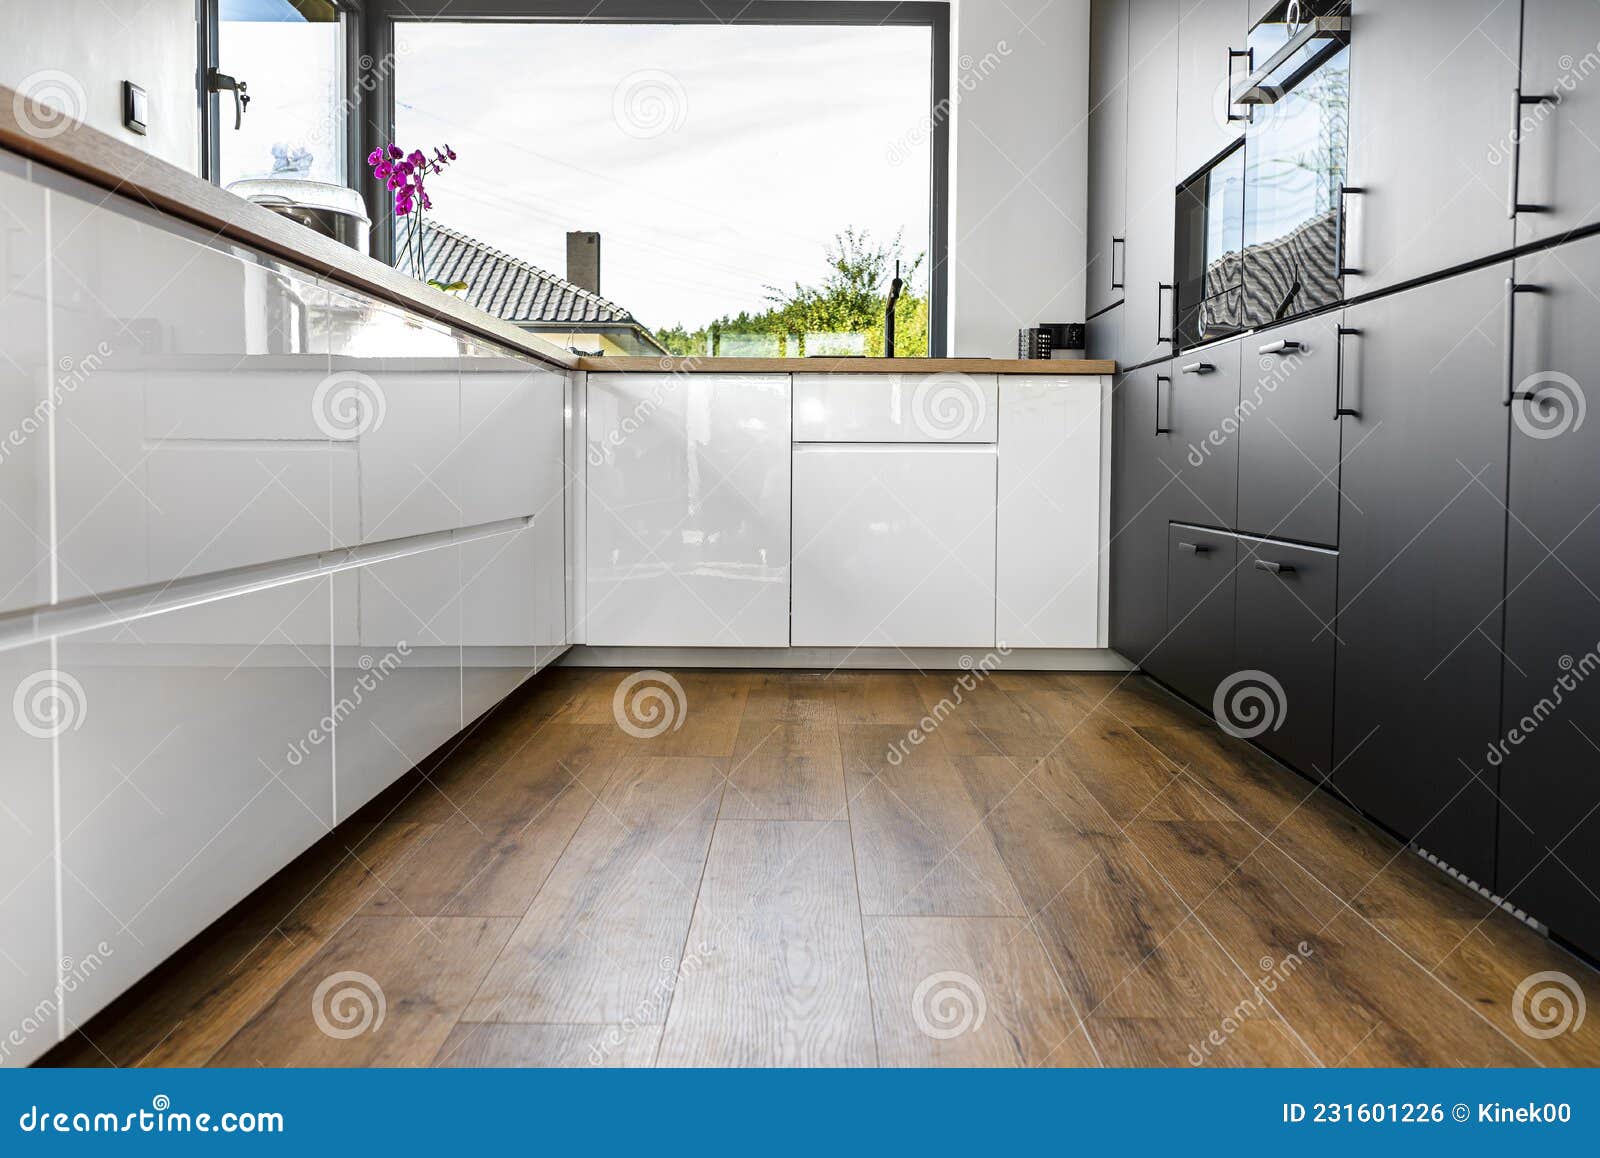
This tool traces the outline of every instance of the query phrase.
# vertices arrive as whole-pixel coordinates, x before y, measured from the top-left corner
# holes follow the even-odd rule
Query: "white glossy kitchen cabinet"
[[[773,647],[789,644],[790,378],[786,375],[628,373],[587,376],[586,608],[581,638],[591,645]]]
[[[333,823],[333,745],[320,724],[329,711],[329,579],[321,577],[227,598],[57,640],[57,668],[72,680],[61,685],[77,712],[59,736],[62,956],[78,964],[98,957],[99,965],[64,998],[69,1029],[82,1022],[327,832]]]
[[[800,373],[794,375],[794,441],[874,443],[906,442],[993,443],[997,428],[997,376],[944,372],[930,374]]]
[[[0,1034],[0,1066],[26,1065],[59,1040],[56,998],[58,956],[55,945],[55,887],[52,746],[54,721],[66,718],[52,715],[52,705],[82,704],[55,671],[49,643],[0,652],[0,687],[15,704],[16,720],[0,729],[0,884],[0,1015],[7,1032]]]
[[[1102,379],[1097,377],[1015,377],[1006,377],[1000,385],[997,526],[997,638],[1009,647],[1091,648],[1104,645],[1100,635],[1102,501]]]
[[[995,644],[995,519],[998,462],[993,446],[809,444],[794,447],[794,567],[792,643],[797,646],[940,647],[986,647]]]
[[[53,383],[46,338],[48,331],[42,278],[37,273],[46,262],[45,192],[25,180],[22,161],[0,154],[0,334],[4,335],[4,357],[0,357],[0,524],[4,525],[6,549],[0,556],[0,612],[46,603],[50,598],[49,525],[48,429],[39,409]],[[74,380],[69,368],[59,375],[65,383]]]

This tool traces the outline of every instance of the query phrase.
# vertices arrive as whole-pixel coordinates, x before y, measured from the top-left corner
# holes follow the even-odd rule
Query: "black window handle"
[[[1185,541],[1179,541],[1178,546],[1180,550],[1197,555],[1207,553],[1212,549],[1209,545],[1201,543],[1196,543]]]
[[[1255,568],[1264,571],[1275,574],[1293,573],[1295,569],[1294,565],[1260,559],[1256,559],[1254,563]]]
[[[1111,290],[1124,289],[1125,263],[1125,237],[1112,236],[1111,243],[1110,261],[1111,271]],[[1118,270],[1117,259],[1119,247],[1123,254],[1123,273],[1119,274]]]
[[[1157,375],[1155,381],[1155,434],[1160,435],[1172,434],[1171,428],[1163,425],[1161,419],[1161,383],[1166,381],[1170,395],[1172,379],[1166,375]]]
[[[1185,374],[1206,374],[1214,372],[1216,368],[1214,364],[1201,361],[1182,365],[1181,372]]]

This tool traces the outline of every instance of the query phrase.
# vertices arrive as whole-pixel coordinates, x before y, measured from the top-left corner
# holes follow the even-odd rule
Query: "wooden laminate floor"
[[[1600,995],[1600,978],[1581,962],[1427,866],[1359,817],[1138,677],[1050,673],[964,674],[677,672],[684,708],[660,736],[630,735],[614,717],[614,696],[627,671],[559,669],[532,682],[462,740],[324,840],[53,1053],[48,1064],[581,1066],[722,1065],[1223,1066],[1600,1064],[1600,1016],[1550,1036],[1536,994],[1551,984]]]

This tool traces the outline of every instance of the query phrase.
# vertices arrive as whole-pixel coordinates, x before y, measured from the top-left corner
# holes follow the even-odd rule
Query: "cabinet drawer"
[[[994,443],[997,436],[997,377],[992,374],[800,374],[793,375],[794,406],[793,425],[795,442],[912,443]]]
[[[1164,464],[1171,476],[1170,495],[1174,520],[1206,525],[1234,527],[1237,513],[1238,441],[1233,435],[1238,418],[1241,340],[1236,339],[1182,355],[1171,363],[1170,384],[1163,382],[1157,396],[1157,425],[1162,434]]]
[[[1234,733],[1252,739],[1286,763],[1319,780],[1329,773],[1331,759],[1337,553],[1241,536],[1238,549],[1233,689],[1212,705],[1220,725]],[[1259,689],[1266,693],[1253,704],[1263,712],[1251,714],[1249,693]]]
[[[1245,357],[1239,407],[1238,528],[1256,534],[1331,545],[1337,544],[1340,425],[1338,417],[1339,315],[1331,314],[1275,328],[1248,339],[1254,358]]]
[[[1199,704],[1209,705],[1220,682],[1232,673],[1235,605],[1234,582],[1237,542],[1233,535],[1174,524],[1168,530],[1167,635],[1147,661],[1146,667],[1180,693]]]

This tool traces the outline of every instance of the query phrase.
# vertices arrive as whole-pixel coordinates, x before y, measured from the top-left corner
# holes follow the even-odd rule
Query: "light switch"
[[[142,135],[146,135],[148,122],[148,98],[146,90],[130,81],[123,81],[123,104],[124,124],[130,131]]]

